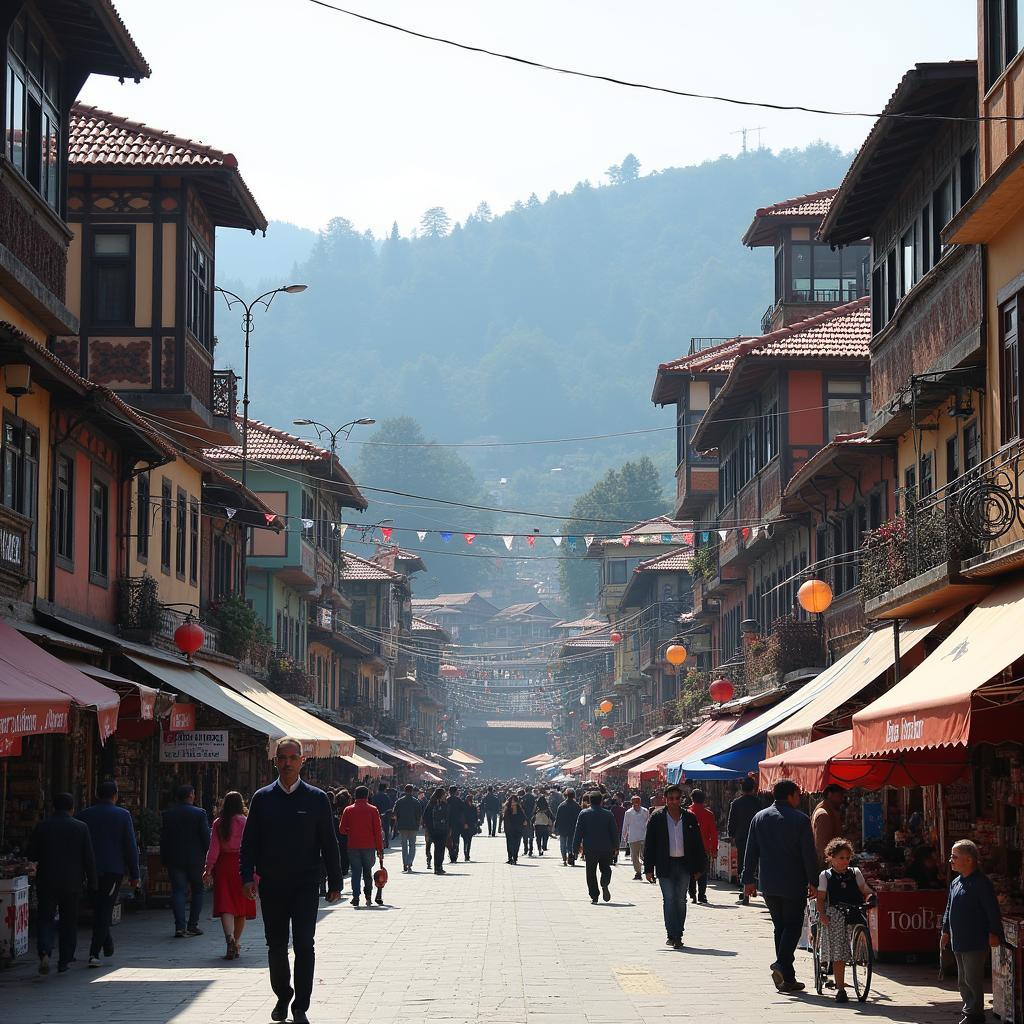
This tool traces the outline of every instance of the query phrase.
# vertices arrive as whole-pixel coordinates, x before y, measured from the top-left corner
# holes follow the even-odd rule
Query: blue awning
[[[748,773],[757,771],[759,763],[765,757],[765,742],[763,737],[760,742],[716,756],[715,763],[702,760],[689,760],[672,764],[667,768],[667,779],[671,783],[738,779],[745,777]]]

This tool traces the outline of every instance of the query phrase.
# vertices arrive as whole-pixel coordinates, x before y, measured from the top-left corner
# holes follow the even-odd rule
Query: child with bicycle
[[[859,868],[850,868],[853,851],[852,843],[847,839],[838,837],[831,840],[825,848],[825,859],[829,866],[819,875],[816,902],[821,938],[821,957],[823,962],[828,961],[833,972],[836,988],[836,1002],[849,1002],[845,986],[845,964],[850,955],[853,926],[862,922],[859,908],[874,895]]]

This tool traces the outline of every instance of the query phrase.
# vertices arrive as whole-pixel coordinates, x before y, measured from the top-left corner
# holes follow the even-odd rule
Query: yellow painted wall
[[[162,322],[159,326],[163,328],[169,328],[175,326],[176,248],[176,225],[172,223],[164,223],[162,227],[162,288],[161,297],[162,311],[161,316]]]
[[[920,432],[915,450],[914,432],[908,431],[898,439],[896,491],[903,489],[906,469],[916,465],[918,459],[933,453],[933,489],[938,490],[946,485],[949,479],[949,468],[947,464],[947,442],[954,434],[958,437],[959,476],[966,471],[965,463],[964,427],[984,414],[983,396],[971,391],[970,398],[976,415],[965,418],[948,416],[949,402],[943,402],[938,409],[927,416],[919,415],[919,422],[923,425],[938,425],[936,430],[925,429]],[[897,495],[899,510],[903,511],[904,505],[902,497]]]
[[[153,236],[153,225],[149,223],[137,223],[136,228],[135,247],[135,327],[140,328],[148,328],[152,326]]]
[[[128,555],[128,575],[140,576],[146,571],[158,581],[159,599],[164,604],[187,604],[199,606],[199,587],[198,580],[202,580],[202,547],[200,543],[197,580],[194,585],[188,578],[189,560],[191,556],[191,538],[186,521],[186,580],[180,580],[175,573],[175,530],[177,511],[177,491],[180,486],[187,494],[189,501],[193,498],[201,501],[202,473],[181,458],[155,469],[150,474],[150,503],[148,520],[150,529],[149,553],[147,561],[140,561],[137,556],[137,548],[134,535],[131,540]],[[170,572],[164,571],[161,566],[160,529],[160,503],[164,477],[171,481],[171,545]],[[132,534],[137,533],[138,485],[136,479],[132,488]]]
[[[65,305],[76,317],[81,318],[81,287],[82,265],[81,236],[82,224],[67,223],[72,235],[68,248]]]
[[[41,344],[45,345],[48,333],[28,315],[22,311],[20,307],[7,300],[0,293],[0,319],[7,321],[30,336]]]

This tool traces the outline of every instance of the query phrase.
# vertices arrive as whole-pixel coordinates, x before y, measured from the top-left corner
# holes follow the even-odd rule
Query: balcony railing
[[[799,620],[791,616],[778,618],[773,624],[769,635],[748,641],[745,650],[747,693],[756,693],[778,684],[789,673],[808,668],[815,668],[824,664],[824,655],[821,632],[817,622]]]
[[[761,334],[763,335],[769,333],[776,306],[776,304],[772,303],[767,308],[763,314],[760,322]]]
[[[188,613],[175,608],[167,607],[162,607],[159,624],[154,634],[154,639],[161,640],[174,647],[174,633],[188,619]],[[218,630],[204,621],[199,621],[205,636],[203,644],[196,653],[200,655],[207,654],[216,654],[220,652],[220,635]]]
[[[214,416],[223,417],[233,420],[237,410],[237,385],[239,378],[232,370],[214,370],[212,377],[212,395],[211,410]]]
[[[689,354],[694,355],[724,343],[733,339],[725,337],[692,337],[690,340]]]

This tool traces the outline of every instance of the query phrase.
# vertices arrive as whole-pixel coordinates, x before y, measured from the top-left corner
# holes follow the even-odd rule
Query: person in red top
[[[352,875],[352,906],[359,908],[360,880],[362,876],[366,904],[370,905],[375,851],[383,868],[383,835],[380,811],[368,801],[368,789],[364,784],[355,788],[354,802],[345,808],[340,819],[339,833],[347,838],[347,846]],[[382,891],[378,889],[376,900],[378,906],[383,904]]]
[[[705,804],[705,793],[699,789],[693,789],[690,795],[692,803],[688,810],[697,818],[704,847],[707,852],[709,865],[714,863],[718,847],[718,835],[716,819],[712,811]],[[690,886],[690,896],[693,903],[707,904],[707,870],[698,879],[691,875]]]

